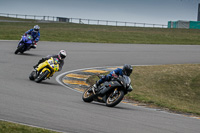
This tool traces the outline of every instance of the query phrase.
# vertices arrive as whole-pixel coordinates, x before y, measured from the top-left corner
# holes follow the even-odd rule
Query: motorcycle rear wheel
[[[93,86],[90,87],[86,89],[85,90],[83,94],[82,93],[82,98],[84,102],[92,102],[93,101],[94,93],[92,92],[88,92],[91,88]]]
[[[120,90],[119,89],[118,94],[114,94],[114,97],[113,94],[114,92],[111,93],[108,97],[106,101],[106,106],[110,107],[114,107],[115,106],[121,102],[124,96],[124,91]]]
[[[35,80],[35,82],[39,83],[46,77],[48,77],[46,76],[50,73],[47,69],[46,71],[38,76]]]

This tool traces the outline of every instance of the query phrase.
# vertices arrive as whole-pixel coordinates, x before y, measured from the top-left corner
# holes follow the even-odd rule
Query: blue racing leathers
[[[40,38],[40,32],[39,31],[37,32],[34,31],[34,29],[31,29],[27,31],[26,34],[30,34],[33,38],[33,41],[38,42]]]
[[[118,75],[123,76],[123,72],[121,68],[118,68],[112,71],[107,75],[103,76],[98,82],[97,80],[97,85],[99,85],[105,82],[106,81],[112,80],[111,79],[113,74],[117,74],[115,75],[120,76]]]

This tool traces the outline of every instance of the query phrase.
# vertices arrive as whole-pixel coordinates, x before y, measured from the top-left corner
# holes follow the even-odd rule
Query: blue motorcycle
[[[27,34],[28,35],[23,35],[20,41],[19,42],[18,46],[15,52],[15,54],[18,54],[18,52],[23,53],[31,48],[31,47],[33,43],[33,37],[31,35]]]

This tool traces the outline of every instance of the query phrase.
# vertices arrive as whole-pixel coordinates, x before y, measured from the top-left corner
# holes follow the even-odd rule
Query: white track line
[[[65,85],[64,83],[60,81],[60,79],[63,75],[67,75],[69,73],[73,73],[73,72],[85,70],[92,69],[107,68],[105,67],[92,67],[90,68],[86,68],[74,70],[68,71],[61,74],[56,77],[56,81],[63,86],[69,89],[77,92],[82,93],[82,92],[77,90]],[[113,66],[106,66],[109,67],[113,67]],[[114,68],[115,67],[117,66],[114,66]],[[118,67],[119,67],[119,66],[118,65]]]

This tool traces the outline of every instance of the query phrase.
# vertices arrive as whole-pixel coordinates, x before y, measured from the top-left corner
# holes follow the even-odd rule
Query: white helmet
[[[35,31],[33,32],[38,32],[40,28],[38,25],[35,25],[33,29]]]
[[[58,54],[58,58],[61,60],[64,60],[67,55],[65,50],[60,50]]]

